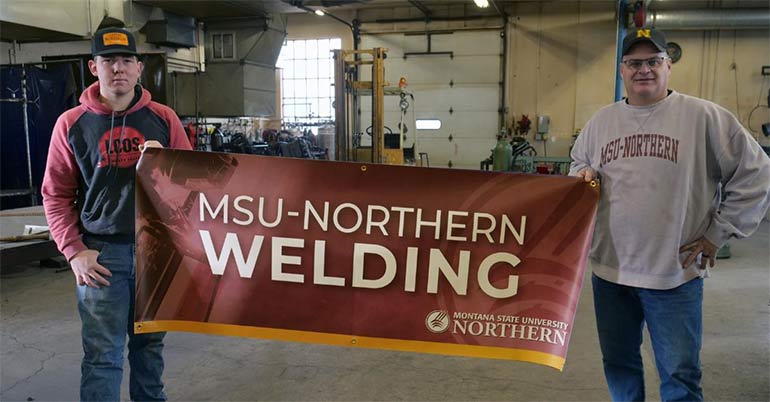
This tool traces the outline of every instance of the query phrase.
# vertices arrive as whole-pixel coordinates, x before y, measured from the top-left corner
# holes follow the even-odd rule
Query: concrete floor
[[[170,400],[368,400],[551,400],[592,401],[609,399],[603,376],[593,313],[590,281],[585,282],[564,373],[530,363],[452,357],[181,333],[169,333],[166,339],[166,390]],[[73,278],[70,272],[31,266],[3,267],[0,287],[2,298],[0,336],[0,401],[74,400],[78,398],[79,366],[82,353]],[[770,401],[770,329],[769,325],[770,275],[770,247],[768,222],[764,222],[759,232],[749,239],[731,242],[733,258],[720,261],[711,278],[707,280],[704,310],[703,386],[707,400]],[[644,349],[649,400],[659,400],[652,350],[646,341]],[[124,399],[128,395],[124,380]]]

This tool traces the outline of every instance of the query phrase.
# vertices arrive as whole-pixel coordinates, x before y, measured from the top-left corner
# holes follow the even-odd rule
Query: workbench
[[[17,242],[0,242],[0,269],[20,264],[27,263],[49,259],[61,255],[53,241],[46,239],[37,239]],[[47,225],[42,205],[30,207],[13,209],[0,211],[0,237],[5,237],[22,235],[25,225],[34,225],[45,226]]]

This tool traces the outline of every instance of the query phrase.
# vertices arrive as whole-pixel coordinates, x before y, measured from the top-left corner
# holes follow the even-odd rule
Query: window
[[[234,33],[212,33],[212,39],[213,59],[235,59],[235,48]]]
[[[441,128],[441,121],[437,119],[416,119],[416,130],[437,130]]]
[[[330,39],[300,40],[289,40],[284,43],[276,66],[283,69],[282,86],[282,100],[284,121],[288,122],[311,123],[334,120],[334,111],[332,105],[334,98],[334,68],[332,50],[341,49],[341,41],[338,37]]]

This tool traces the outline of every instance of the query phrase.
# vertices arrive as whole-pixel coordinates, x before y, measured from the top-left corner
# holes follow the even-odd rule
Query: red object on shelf
[[[192,147],[195,148],[196,144],[196,129],[195,125],[191,122],[192,123],[188,123],[185,127],[186,134],[188,135],[188,139]]]

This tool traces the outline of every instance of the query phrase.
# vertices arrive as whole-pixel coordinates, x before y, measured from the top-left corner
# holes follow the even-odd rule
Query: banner
[[[528,361],[563,369],[582,282],[599,194],[598,185],[577,178],[308,160],[150,148],[144,152],[137,170],[136,196],[137,286],[135,317],[135,332],[184,331],[420,352]]]

